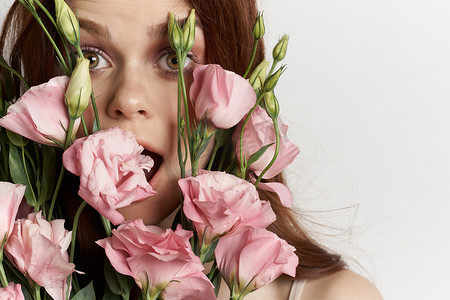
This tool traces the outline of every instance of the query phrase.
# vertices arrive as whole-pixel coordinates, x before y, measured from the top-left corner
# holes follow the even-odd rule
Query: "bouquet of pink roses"
[[[93,284],[82,287],[76,279],[84,273],[74,265],[75,241],[79,216],[87,204],[97,210],[105,228],[106,237],[95,242],[106,251],[110,264],[105,267],[106,297],[130,299],[133,286],[139,286],[142,299],[216,299],[221,277],[230,289],[230,299],[241,299],[251,292],[274,280],[282,273],[294,276],[298,261],[294,248],[265,228],[277,219],[269,201],[260,200],[256,187],[277,193],[283,205],[288,206],[293,202],[290,193],[282,183],[263,180],[273,178],[289,165],[300,152],[285,136],[287,128],[279,119],[279,105],[274,90],[285,67],[275,69],[286,53],[288,36],[283,37],[272,52],[274,60],[269,71],[269,62],[264,61],[246,78],[253,64],[253,56],[243,77],[215,65],[198,66],[193,72],[194,80],[188,98],[183,73],[184,62],[195,40],[195,10],[191,13],[182,27],[171,13],[168,20],[168,41],[176,53],[179,67],[178,120],[178,155],[181,178],[178,183],[182,193],[181,216],[173,230],[143,224],[142,220],[126,220],[118,210],[156,194],[147,177],[156,163],[151,157],[143,154],[144,148],[138,143],[134,134],[117,127],[101,130],[89,73],[89,62],[81,51],[78,19],[63,0],[55,0],[56,16],[52,16],[38,0],[19,0],[39,22],[38,9],[44,11],[63,39],[61,51],[49,35],[59,63],[66,75],[53,78],[46,83],[29,88],[24,78],[1,58],[0,64],[3,83],[0,90],[0,205],[0,299],[45,299],[47,295],[54,299],[96,299]],[[83,200],[73,220],[70,232],[65,227],[65,218],[59,207],[61,183],[66,170],[79,177],[80,184],[78,194]],[[259,14],[253,30],[254,50],[264,34],[264,22]],[[215,156],[225,145],[232,154],[230,160],[213,164]],[[199,169],[199,159],[212,142],[209,164],[204,169]],[[90,105],[95,114],[92,128],[87,128],[83,113]],[[26,91],[19,97],[14,96],[13,77],[19,78]]]

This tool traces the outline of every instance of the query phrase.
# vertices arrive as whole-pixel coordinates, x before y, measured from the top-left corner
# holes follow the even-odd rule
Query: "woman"
[[[180,17],[187,17],[191,8],[195,8],[198,17],[195,46],[188,56],[185,68],[187,81],[192,83],[192,71],[197,64],[216,63],[229,70],[243,75],[250,57],[253,41],[251,34],[257,11],[253,0],[134,0],[72,0],[67,2],[77,14],[80,21],[82,50],[91,63],[91,77],[103,129],[117,126],[134,132],[139,142],[156,163],[155,172],[149,175],[150,183],[158,194],[121,210],[126,219],[142,218],[146,224],[156,224],[168,228],[172,222],[179,203],[180,194],[177,184],[179,173],[176,142],[177,78],[177,60],[167,41],[167,16],[170,11]],[[329,253],[315,242],[299,224],[293,211],[283,206],[276,195],[260,191],[262,199],[270,200],[278,220],[268,228],[295,247],[300,261],[295,282],[290,278],[282,277],[270,284],[248,295],[245,299],[381,299],[380,295],[370,282],[346,269],[341,257]],[[4,56],[7,51],[7,41],[13,41],[10,62],[17,70],[22,66],[30,85],[38,85],[59,73],[49,46],[40,29],[24,9],[16,2],[9,13],[3,32],[0,46]],[[93,225],[93,217],[86,212],[80,226],[80,239],[90,246],[98,237],[100,225]],[[85,271],[94,265],[93,269],[101,269],[90,262],[96,261],[92,254],[99,250],[87,250],[80,244],[82,257],[78,269]],[[254,66],[263,59],[264,49],[260,42]],[[218,299],[227,299],[227,287],[223,283]],[[75,211],[77,205],[66,199],[66,210]],[[54,10],[53,1],[43,1],[50,10]],[[92,120],[92,111],[86,111],[86,120]],[[201,162],[204,167],[208,158],[205,154]],[[274,180],[283,181],[280,174]]]

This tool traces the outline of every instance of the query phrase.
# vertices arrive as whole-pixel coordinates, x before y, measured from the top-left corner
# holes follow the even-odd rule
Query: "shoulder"
[[[349,270],[343,270],[333,274],[316,279],[307,281],[302,294],[301,300],[307,300],[311,299],[318,300],[382,300],[383,298],[375,286],[367,279]]]

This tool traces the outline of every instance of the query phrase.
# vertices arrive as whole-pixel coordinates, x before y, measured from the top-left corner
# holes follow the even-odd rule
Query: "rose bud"
[[[76,45],[80,40],[79,27],[78,20],[73,12],[64,0],[55,0],[55,5],[57,24],[59,28],[64,34],[67,39],[72,45]]]
[[[89,67],[90,61],[85,58],[78,58],[76,66],[72,74],[66,93],[66,103],[69,109],[70,115],[75,119],[80,117],[83,112],[89,104],[90,97],[92,92],[91,80],[89,72]]]
[[[190,51],[192,48],[194,44],[195,36],[195,11],[196,10],[192,9],[190,14],[183,27],[183,37],[184,45],[183,49],[186,53]]]
[[[259,40],[264,36],[265,32],[265,27],[263,18],[262,14],[258,14],[252,33],[255,40]]]
[[[284,35],[280,40],[273,50],[273,59],[276,61],[280,61],[284,59],[286,55],[289,37],[288,35]]]

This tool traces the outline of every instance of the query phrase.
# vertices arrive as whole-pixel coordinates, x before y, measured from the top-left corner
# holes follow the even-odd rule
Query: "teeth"
[[[153,160],[154,161],[154,165],[151,169],[150,171],[144,170],[144,173],[148,182],[149,182],[158,170],[162,163],[163,159],[160,155],[149,150],[145,149],[141,154],[146,156],[150,156]]]

